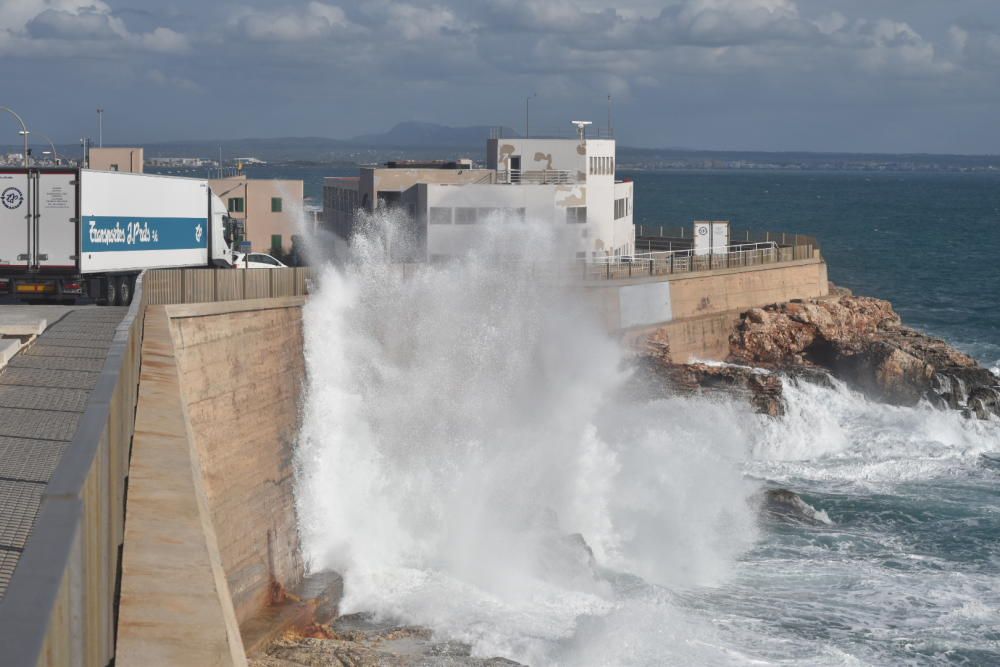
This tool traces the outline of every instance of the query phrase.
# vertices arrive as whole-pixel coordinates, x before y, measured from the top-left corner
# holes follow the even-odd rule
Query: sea
[[[549,292],[482,260],[495,237],[464,260],[427,269],[404,280],[381,262],[377,238],[360,240],[352,268],[325,268],[306,310],[307,396],[297,453],[298,503],[306,559],[313,570],[334,569],[345,574],[344,612],[365,611],[431,628],[438,638],[467,642],[478,656],[499,656],[534,665],[1000,665],[1000,420],[978,421],[922,405],[906,409],[873,402],[839,382],[828,388],[784,378],[788,414],[778,419],[757,415],[733,399],[667,396],[638,402],[621,400],[623,354],[566,294]],[[621,171],[635,182],[636,224],[685,226],[695,219],[730,220],[735,228],[803,233],[819,238],[832,281],[859,294],[889,299],[908,325],[945,339],[1000,374],[1000,175],[987,173],[728,171]],[[812,520],[768,516],[760,511],[760,494],[775,487],[794,491],[811,507]],[[348,172],[286,167],[280,175],[305,179],[307,194],[319,199],[322,176]],[[524,253],[537,259],[550,241],[525,228]]]

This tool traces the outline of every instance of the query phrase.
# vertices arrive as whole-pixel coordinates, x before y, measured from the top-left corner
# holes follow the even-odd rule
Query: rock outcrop
[[[685,393],[725,393],[746,399],[758,412],[779,417],[784,411],[781,375],[812,382],[830,382],[830,374],[877,401],[910,407],[925,399],[937,407],[961,410],[969,416],[984,419],[1000,414],[1000,380],[970,357],[942,341],[905,326],[888,301],[851,295],[847,290],[833,287],[829,298],[777,304],[748,310],[741,315],[730,336],[730,353],[725,364],[676,364],[671,357],[669,339],[662,328],[648,336],[636,362],[640,374],[654,390]]]
[[[517,667],[518,663],[502,658],[472,658],[468,644],[436,640],[427,628],[381,622],[366,614],[353,614],[338,618],[328,625],[315,626],[309,633],[289,635],[272,643],[263,655],[252,657],[249,661],[250,667],[310,667],[320,665],[336,667],[425,667],[429,665],[444,667]]]
[[[981,418],[1000,413],[1000,380],[970,357],[940,340],[904,326],[889,302],[874,298],[845,295],[837,298],[793,302],[752,309],[743,314],[730,339],[730,361],[769,369],[822,368],[873,399],[897,405],[914,405],[925,399],[942,408],[961,409]]]
[[[653,395],[679,394],[725,395],[740,398],[751,404],[755,411],[777,417],[784,414],[784,405],[782,399],[782,379],[776,374],[766,370],[728,364],[708,364],[704,363],[674,364],[660,357],[644,356],[637,359],[635,377],[640,380],[640,385]]]

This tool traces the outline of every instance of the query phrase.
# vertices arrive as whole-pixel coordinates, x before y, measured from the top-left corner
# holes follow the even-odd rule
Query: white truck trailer
[[[230,246],[231,223],[222,200],[212,193],[205,179],[80,169],[1,168],[0,173],[0,294],[5,292],[26,300],[71,301],[86,294],[107,305],[126,305],[131,301],[135,278],[143,269],[187,267],[230,267],[233,261]]]

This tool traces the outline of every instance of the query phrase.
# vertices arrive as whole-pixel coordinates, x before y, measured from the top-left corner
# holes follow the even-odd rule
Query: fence
[[[104,667],[114,661],[120,557],[124,531],[126,487],[138,396],[142,336],[146,305],[305,295],[309,268],[285,269],[169,269],[146,271],[136,281],[133,302],[113,337],[99,380],[87,399],[85,411],[45,490],[30,536],[0,604],[0,664],[16,666],[47,666],[78,665]]]
[[[611,257],[593,262],[581,262],[577,274],[585,280],[612,280],[682,274],[704,271],[749,267],[811,259],[815,256],[816,247],[810,244],[782,247],[774,242],[765,242],[727,246],[702,255],[696,255],[693,249],[647,253],[628,257]]]
[[[303,295],[307,293],[307,283],[310,269],[301,267],[280,269],[161,269],[147,271],[145,275],[145,287],[146,303],[150,305],[207,302]]]
[[[790,247],[811,245],[819,250],[820,245],[815,237],[811,236],[791,233],[732,229],[730,232],[729,243],[767,243],[772,242],[783,247]],[[635,225],[637,247],[641,246],[640,239],[661,239],[689,244],[693,242],[693,227]]]

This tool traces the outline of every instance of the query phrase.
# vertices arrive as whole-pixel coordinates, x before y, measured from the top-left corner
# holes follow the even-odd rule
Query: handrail
[[[511,169],[497,171],[497,182],[509,184],[570,184],[582,182],[578,177],[577,172],[569,170],[554,170],[550,169],[540,170],[523,170]]]
[[[783,247],[792,247],[800,245],[811,245],[817,248],[821,247],[816,237],[796,233],[763,231],[757,231],[746,229],[741,230],[731,229],[729,237],[730,242],[774,242]],[[678,240],[689,241],[693,239],[693,231],[691,227],[659,225],[647,225],[637,224],[636,229],[636,238]]]

